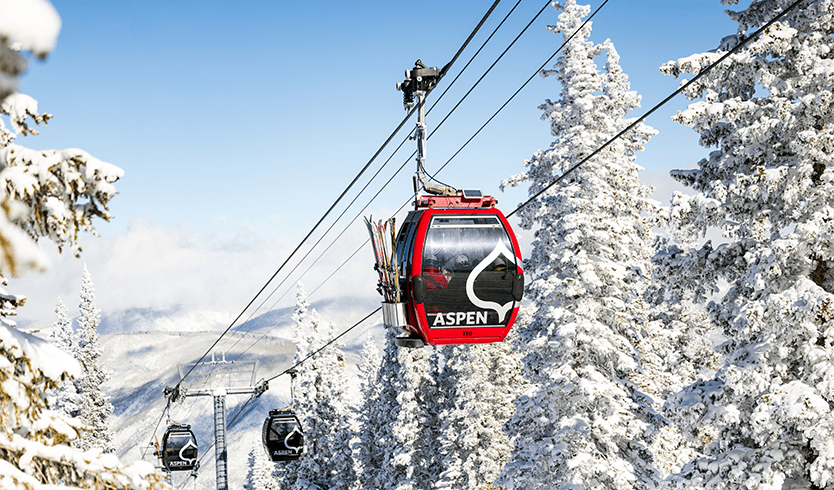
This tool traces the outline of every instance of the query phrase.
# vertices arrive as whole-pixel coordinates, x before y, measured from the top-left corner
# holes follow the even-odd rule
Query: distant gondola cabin
[[[161,457],[164,468],[169,471],[189,471],[194,469],[197,464],[198,452],[198,448],[195,436],[188,425],[172,425],[167,429],[162,441]]]
[[[298,418],[291,409],[271,410],[269,416],[264,423],[262,434],[264,447],[271,460],[276,461],[296,460],[301,457],[305,449],[303,429]]]

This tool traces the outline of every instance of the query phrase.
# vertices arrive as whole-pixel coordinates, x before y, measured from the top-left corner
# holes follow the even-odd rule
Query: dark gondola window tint
[[[193,440],[192,436],[188,433],[182,433],[180,434],[173,434],[169,435],[166,449],[172,458],[180,458],[184,460],[192,460],[197,458],[197,447]]]
[[[493,308],[476,306],[470,299],[470,293],[480,302],[498,305],[513,305],[512,286],[517,273],[515,252],[508,234],[498,217],[486,215],[462,216],[449,216],[439,215],[433,217],[427,232],[422,257],[422,274],[428,287],[424,304],[429,328],[442,328],[479,327],[507,325],[510,315]],[[471,272],[479,270],[471,291],[467,292],[466,284]],[[488,263],[483,263],[488,257],[499,251]]]
[[[270,426],[270,429],[267,436],[269,442],[277,442],[284,444],[286,438],[297,426],[296,422],[288,421],[290,422],[273,421]]]
[[[417,233],[415,229],[417,225],[419,217],[419,213],[409,213],[407,220],[409,227],[406,231],[408,234],[403,251],[402,258],[399,264],[400,272],[404,275],[406,271],[410,270],[412,257],[412,251]]]
[[[407,273],[406,269],[408,249],[413,241],[413,234],[412,229],[416,222],[416,217],[415,213],[410,213],[402,225],[397,237],[397,241],[396,245],[397,249],[397,259],[400,277],[405,278]]]

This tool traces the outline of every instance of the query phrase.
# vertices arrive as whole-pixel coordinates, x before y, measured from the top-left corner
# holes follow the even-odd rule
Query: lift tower
[[[179,400],[187,397],[200,396],[212,396],[214,400],[214,417],[216,476],[216,490],[228,490],[227,451],[226,438],[225,399],[226,395],[248,395],[259,396],[268,388],[265,382],[255,382],[258,361],[227,361],[224,354],[212,355],[211,361],[204,361],[194,364],[179,364],[178,369],[181,380],[175,391],[166,387],[165,392],[171,400]],[[187,378],[188,384],[183,383]]]

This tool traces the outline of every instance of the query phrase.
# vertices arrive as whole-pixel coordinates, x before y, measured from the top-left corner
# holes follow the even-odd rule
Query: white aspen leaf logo
[[[296,424],[291,432],[286,436],[284,440],[284,444],[286,448],[293,451],[297,453],[303,449],[303,433],[299,429]],[[301,442],[301,446],[293,446],[290,441],[296,434],[297,441]]]
[[[193,448],[196,452],[197,447],[191,438],[189,438],[188,442],[181,448],[178,454],[180,459],[184,462],[188,462],[188,464],[193,464],[196,458],[189,458],[184,455],[184,452],[189,448]]]
[[[493,310],[498,314],[499,322],[503,322],[508,311],[512,308],[514,301],[510,301],[503,305],[496,302],[482,300],[475,295],[474,284],[478,275],[497,258],[502,255],[513,262],[522,262],[514,256],[514,254],[507,249],[504,244],[499,242],[493,251],[482,260],[471,272],[467,279],[465,290],[468,298],[471,303],[480,308]]]

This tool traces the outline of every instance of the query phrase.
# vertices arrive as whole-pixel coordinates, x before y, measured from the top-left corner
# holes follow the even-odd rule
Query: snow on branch
[[[46,256],[31,237],[13,222],[25,213],[25,207],[20,203],[12,201],[7,198],[0,203],[0,275],[7,273],[17,275],[27,270],[42,270],[46,265],[47,261]],[[2,276],[2,283],[6,284],[6,279]],[[9,313],[3,310],[4,315]]]
[[[3,14],[0,18],[0,37],[15,43],[16,48],[28,50],[39,57],[43,58],[53,49],[61,27],[61,20],[57,12],[47,0],[0,0],[0,10]]]
[[[29,51],[41,59],[45,58],[54,47],[61,25],[61,21],[59,16],[52,5],[47,0],[0,0],[0,68],[0,100],[17,90],[20,75],[26,70],[26,61],[18,52],[22,50]]]
[[[0,421],[0,488],[35,490],[58,484],[79,488],[125,490],[147,490],[164,488],[163,476],[156,473],[152,465],[142,461],[129,465],[124,464],[113,454],[101,454],[101,450],[79,451],[69,445],[68,441],[76,439],[81,428],[77,422],[60,412],[48,409],[45,391],[56,387],[58,382],[70,376],[77,377],[82,372],[74,358],[49,342],[12,328],[0,326],[0,413],[4,414]]]
[[[52,116],[51,114],[42,114],[38,113],[38,102],[33,98],[25,94],[17,93],[13,93],[4,99],[0,105],[0,113],[8,115],[13,128],[17,132],[24,135],[31,134],[40,134],[26,124],[26,119],[30,117],[38,124],[42,123],[46,124]],[[3,144],[1,139],[0,143],[3,147],[10,142],[11,138]],[[0,128],[0,130],[5,130],[5,128]]]
[[[102,161],[79,149],[37,151],[13,144],[0,150],[0,183],[7,197],[23,204],[27,211],[12,217],[12,221],[23,229],[33,238],[48,237],[61,248],[67,243],[75,255],[79,255],[80,249],[77,243],[78,231],[89,231],[95,234],[91,219],[96,216],[108,221],[111,217],[106,206],[116,192],[114,182],[125,174],[121,168]]]

